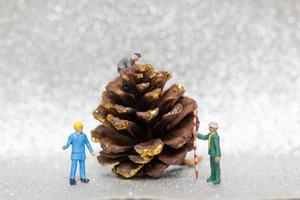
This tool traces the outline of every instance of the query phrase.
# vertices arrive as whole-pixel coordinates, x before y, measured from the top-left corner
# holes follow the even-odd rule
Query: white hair
[[[219,128],[218,123],[216,122],[210,122],[209,125],[209,127],[215,128]]]

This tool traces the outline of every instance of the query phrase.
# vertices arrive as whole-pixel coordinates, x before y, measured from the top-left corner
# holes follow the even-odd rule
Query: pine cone
[[[108,83],[105,90],[102,95],[102,101],[98,108],[93,112],[93,116],[103,124],[92,131],[92,141],[100,143],[102,150],[97,158],[101,164],[116,164],[111,171],[125,178],[140,176],[160,177],[169,165],[173,165],[182,164],[187,152],[193,150],[193,142],[192,138],[193,128],[193,111],[197,108],[197,104],[193,99],[183,96],[184,92],[183,85],[175,84],[163,92],[162,91],[165,84],[171,77],[171,73],[164,71],[156,72],[150,64],[141,64],[122,71],[121,76]]]

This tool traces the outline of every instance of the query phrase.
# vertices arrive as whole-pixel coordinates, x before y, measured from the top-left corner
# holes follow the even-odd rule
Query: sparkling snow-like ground
[[[70,199],[74,200],[85,199],[289,199],[299,197],[300,193],[299,182],[300,184],[300,176],[299,159],[291,157],[285,157],[278,159],[271,157],[257,157],[245,155],[242,157],[225,157],[222,161],[222,183],[216,186],[206,183],[206,179],[209,175],[209,168],[208,163],[209,159],[205,158],[204,163],[200,168],[201,173],[200,178],[196,181],[194,176],[194,172],[192,168],[180,167],[173,167],[167,170],[166,174],[160,179],[140,179],[126,180],[119,178],[112,174],[109,167],[99,167],[95,160],[89,158],[87,161],[87,175],[90,179],[90,183],[86,185],[78,182],[76,186],[70,186],[68,182],[69,166],[70,163],[66,156],[59,156],[39,162],[21,159],[2,163],[0,174],[0,199]]]
[[[193,0],[176,1],[170,0],[128,0],[124,1],[80,0],[0,0],[0,200],[8,197],[26,199],[42,197],[48,199],[63,197],[73,199],[84,197],[97,198],[109,196],[124,196],[132,198],[140,196],[170,197],[203,198],[239,198],[237,199],[300,197],[299,191],[300,145],[300,17],[300,2],[295,0],[278,1],[272,0],[228,1]],[[200,132],[206,132],[209,121],[217,121],[220,125],[219,134],[221,139],[223,178],[222,186],[214,187],[205,183],[204,179],[208,174],[208,160],[201,166],[202,176],[196,187],[192,186],[193,170],[181,169],[170,169],[165,178],[158,180],[136,180],[126,181],[118,179],[111,175],[108,168],[100,168],[96,161],[89,158],[87,162],[89,176],[92,180],[90,184],[71,188],[67,184],[69,165],[69,152],[64,152],[60,149],[72,131],[72,125],[75,120],[84,121],[86,134],[99,124],[90,114],[99,103],[101,92],[108,81],[114,78],[117,74],[115,65],[122,57],[135,51],[140,51],[143,55],[141,62],[153,64],[157,69],[172,71],[173,77],[169,83],[182,83],[185,87],[187,95],[197,100],[199,107],[198,112],[201,123]],[[207,142],[199,142],[199,154],[206,155]],[[93,144],[95,151],[100,151],[99,145]]]
[[[295,198],[300,196],[300,178],[299,159],[291,157],[285,157],[278,159],[271,157],[257,157],[246,155],[242,157],[225,157],[222,161],[222,183],[216,186],[209,184],[205,181],[209,174],[208,157],[200,167],[201,177],[196,181],[194,176],[194,172],[192,168],[180,167],[175,167],[169,168],[161,179],[140,179],[126,180],[119,178],[112,174],[109,167],[99,167],[95,160],[88,158],[87,163],[87,175],[90,179],[90,183],[86,185],[78,182],[76,186],[70,186],[68,183],[69,163],[68,156],[59,156],[39,162],[30,160],[19,159],[2,163],[0,174],[0,199],[69,199],[73,200],[86,199],[288,199]]]

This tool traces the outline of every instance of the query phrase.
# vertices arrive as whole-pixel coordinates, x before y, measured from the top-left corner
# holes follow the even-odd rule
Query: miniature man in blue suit
[[[72,163],[70,175],[70,185],[74,185],[76,184],[75,177],[76,174],[77,162],[79,162],[80,168],[80,176],[81,182],[86,183],[90,182],[88,181],[90,180],[86,178],[85,169],[85,161],[86,157],[85,152],[85,145],[86,145],[90,153],[94,156],[96,155],[93,150],[86,135],[82,132],[83,130],[83,124],[80,122],[75,122],[73,126],[75,130],[75,133],[71,134],[69,137],[66,145],[62,146],[63,150],[67,149],[71,144],[72,146],[72,152],[71,157]]]

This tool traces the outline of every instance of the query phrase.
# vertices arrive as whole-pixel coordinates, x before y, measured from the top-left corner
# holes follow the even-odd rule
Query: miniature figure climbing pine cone
[[[193,142],[192,138],[193,130],[193,112],[197,107],[196,102],[192,99],[183,95],[185,90],[181,84],[175,84],[163,92],[162,91],[166,82],[171,78],[171,73],[164,71],[160,71],[156,72],[150,64],[141,64],[122,71],[121,76],[108,83],[105,90],[102,95],[102,101],[98,108],[93,112],[93,116],[103,124],[92,131],[92,140],[101,144],[102,150],[97,158],[100,163],[104,165],[109,164],[116,164],[111,171],[125,178],[148,176],[157,178],[161,176],[169,165],[177,165],[182,164],[187,153],[193,149]]]

